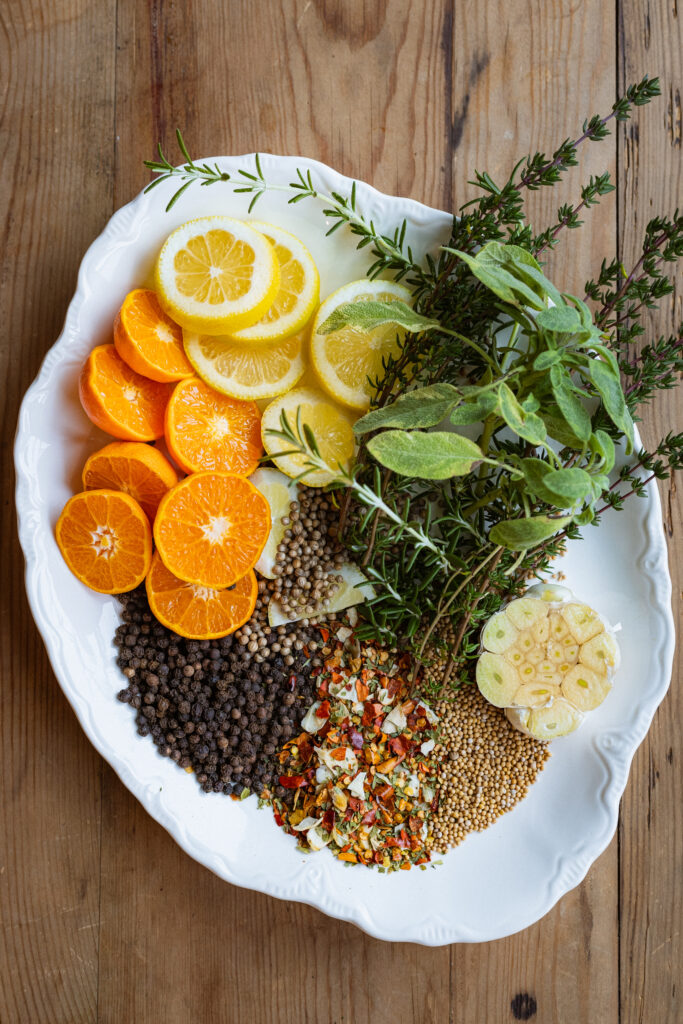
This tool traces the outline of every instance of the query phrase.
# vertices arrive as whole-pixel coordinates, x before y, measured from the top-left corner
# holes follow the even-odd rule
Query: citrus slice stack
[[[247,476],[255,470],[263,451],[260,432],[261,413],[255,403],[231,398],[217,392],[195,376],[178,383],[166,408],[165,435],[170,453],[181,468],[190,473],[202,470],[220,470],[239,475]]]
[[[158,621],[181,636],[191,639],[213,639],[231,634],[251,617],[257,600],[258,586],[255,574],[251,569],[231,587],[219,590],[186,582],[173,575],[165,566],[158,553],[155,553],[146,580],[146,587],[150,609]]]
[[[324,486],[332,481],[338,468],[348,469],[354,453],[353,415],[334,404],[322,391],[312,388],[297,388],[271,402],[264,411],[261,424],[263,445],[281,471],[291,477],[298,477],[306,468],[307,460],[304,454],[284,454],[279,456],[278,452],[291,451],[291,445],[270,432],[282,430],[281,419],[283,412],[290,427],[295,429],[298,417],[301,425],[310,427],[317,442],[321,456],[331,470],[319,468],[307,473],[302,481],[308,486]]]
[[[174,468],[160,451],[148,444],[124,441],[111,443],[93,454],[87,459],[82,473],[83,486],[86,491],[105,488],[123,492],[133,497],[140,505],[150,520],[154,519],[159,502],[165,493],[179,481]]]
[[[65,506],[55,528],[56,540],[68,567],[78,579],[92,589],[101,593],[116,594],[130,591],[140,584],[149,570],[152,554],[152,536],[148,518],[135,500],[127,494],[105,489],[82,492],[72,497]]]
[[[319,275],[312,257],[301,241],[293,235],[273,225],[253,221],[249,224],[261,233],[273,245],[280,269],[280,285],[272,305],[261,319],[251,326],[232,333],[235,339],[244,342],[258,343],[280,341],[303,329],[313,314],[319,298]]]
[[[273,247],[265,237],[245,222],[222,216],[210,216],[187,222],[171,233],[160,251],[155,270],[156,287],[161,304],[168,314],[183,327],[209,334],[224,334],[243,329],[257,322],[269,309],[277,294],[280,281],[279,265]]]
[[[162,382],[172,382],[193,375],[193,370],[184,353],[181,327],[165,314],[154,291],[143,289],[135,289],[127,295],[114,323],[114,343],[120,356],[132,369],[150,379]]]
[[[149,441],[163,437],[165,408],[172,390],[171,385],[154,381],[137,373],[121,358],[113,344],[104,344],[94,348],[86,360],[79,379],[79,395],[85,412],[96,426],[113,436],[124,440]]]
[[[311,338],[311,355],[313,366],[325,390],[338,401],[356,410],[367,411],[374,389],[372,382],[383,377],[385,370],[383,363],[390,356],[396,357],[400,351],[397,339],[405,334],[392,323],[367,331],[354,327],[346,327],[328,334],[318,333],[318,329],[340,304],[360,301],[411,302],[411,294],[408,289],[397,283],[385,281],[370,281],[366,279],[347,284],[328,297],[321,305],[313,322]]]
[[[306,366],[303,350],[307,332],[302,331],[282,341],[255,345],[249,342],[236,341],[228,337],[220,337],[184,331],[184,340],[186,354],[200,377],[214,389],[229,396],[246,400],[255,400],[274,397],[285,393],[296,385],[304,373]]]
[[[265,545],[270,528],[270,511],[265,497],[245,478],[222,472],[199,472],[184,478],[162,498],[154,523],[154,539],[160,556],[169,571],[186,582],[215,589],[231,586],[255,565]]]

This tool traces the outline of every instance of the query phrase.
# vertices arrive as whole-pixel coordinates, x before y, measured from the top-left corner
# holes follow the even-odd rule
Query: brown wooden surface
[[[661,75],[664,95],[606,143],[588,148],[581,163],[583,175],[609,169],[619,182],[618,198],[605,201],[553,256],[552,272],[577,291],[599,258],[616,250],[632,260],[647,218],[683,201],[681,104],[683,20],[675,2],[577,0],[326,0],[6,0],[0,5],[1,233],[0,255],[2,475],[5,485],[0,536],[1,795],[0,802],[0,1023],[7,1024],[308,1022],[502,1024],[519,1018],[549,1023],[681,1022],[682,822],[681,805],[680,670],[633,764],[617,836],[578,888],[537,924],[519,935],[495,943],[437,949],[382,944],[309,908],[232,888],[190,860],[136,802],[89,746],[54,679],[23,595],[23,561],[16,540],[12,490],[11,445],[20,398],[60,329],[83,252],[113,212],[149,180],[141,161],[152,154],[158,138],[173,153],[173,129],[178,124],[197,155],[260,150],[313,156],[379,187],[447,208],[466,199],[474,166],[501,178],[516,157],[539,145],[547,150],[579,126],[585,115],[610,108],[616,88],[647,73]],[[677,619],[680,607],[681,500],[663,487]],[[645,415],[644,434],[650,440],[681,422],[680,398],[671,394]],[[545,216],[577,193],[578,174],[566,188],[536,194],[532,208]],[[681,321],[681,288],[652,330]]]

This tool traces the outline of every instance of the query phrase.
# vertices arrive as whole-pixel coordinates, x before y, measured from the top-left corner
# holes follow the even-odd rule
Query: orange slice
[[[113,344],[104,344],[94,348],[85,363],[79,379],[79,395],[85,412],[96,426],[115,437],[125,440],[144,441],[154,440],[163,436],[165,408],[172,390],[171,385],[150,380],[136,372],[121,358]]]
[[[114,343],[121,358],[139,374],[159,382],[172,382],[193,375],[194,371],[184,352],[181,327],[177,324],[162,310],[155,292],[145,289],[136,289],[127,295],[114,323]]]
[[[261,441],[261,414],[255,402],[239,400],[220,394],[195,376],[179,383],[176,387],[166,409],[165,432],[168,448],[175,461],[188,473],[204,470],[219,470],[247,477],[254,471],[263,452]]]
[[[55,529],[57,543],[69,568],[79,580],[100,593],[115,594],[130,591],[140,584],[148,572],[152,556],[152,533],[147,517],[138,503],[129,495],[112,490],[100,489],[77,494],[66,503]]]
[[[184,478],[161,499],[154,525],[154,537],[158,551],[166,567],[175,575],[187,582],[217,589],[232,585],[254,566],[264,548],[270,529],[270,509],[264,496],[245,478],[222,472],[200,472]]]
[[[151,521],[154,519],[159,502],[165,493],[178,482],[178,475],[173,467],[160,451],[150,445],[139,442],[116,441],[108,445],[91,455],[86,461],[82,475],[84,490],[107,488],[130,494],[140,505]]]
[[[181,636],[191,639],[213,639],[231,634],[251,617],[257,600],[258,586],[255,574],[252,569],[231,587],[219,590],[188,583],[173,575],[164,565],[158,553],[154,553],[152,565],[146,579],[146,587],[150,608],[155,617],[165,626]]]

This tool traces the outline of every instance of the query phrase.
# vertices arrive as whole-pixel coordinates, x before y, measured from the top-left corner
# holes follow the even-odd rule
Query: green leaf
[[[492,528],[489,534],[489,538],[492,543],[514,550],[525,550],[535,546],[549,539],[571,521],[572,517],[568,516],[553,518],[543,515],[526,518],[501,521]]]
[[[615,462],[615,447],[613,442],[609,435],[603,430],[598,430],[590,436],[589,445],[590,450],[599,456],[603,463],[602,468],[603,473],[610,474]]]
[[[411,333],[440,328],[439,322],[422,316],[403,301],[362,301],[341,303],[317,329],[318,334],[328,334],[349,326],[365,331],[369,331],[384,325],[393,324]]]
[[[569,376],[559,365],[553,365],[550,370],[550,378],[553,395],[560,411],[574,435],[582,442],[586,442],[590,436],[592,428],[589,414],[578,396]]]
[[[455,425],[468,425],[482,421],[497,407],[497,398],[493,392],[485,392],[472,401],[465,401],[455,407],[450,414],[450,421]]]
[[[367,449],[380,464],[401,475],[425,479],[440,480],[467,474],[475,463],[483,457],[481,450],[475,443],[457,433],[390,430],[377,435],[368,442]]]
[[[575,521],[578,526],[590,525],[593,521],[595,517],[595,511],[592,505],[589,505],[579,514],[575,517]]]
[[[578,451],[584,450],[585,443],[574,434],[557,406],[551,404],[544,410],[543,417],[545,422],[549,437],[558,442],[564,447],[568,447]]]
[[[414,428],[434,426],[444,419],[458,402],[462,400],[462,394],[458,388],[448,383],[439,383],[408,392],[398,398],[390,405],[371,411],[357,421],[354,426],[354,431],[358,436],[380,428]]]
[[[552,349],[540,353],[536,358],[533,364],[533,369],[536,371],[544,371],[548,369],[552,366],[561,362],[562,358],[561,352],[557,350]]]
[[[555,333],[573,334],[582,328],[580,316],[574,308],[566,305],[561,305],[542,310],[536,315],[536,322],[543,330]]]
[[[529,489],[535,497],[552,504],[552,496],[548,495],[543,483],[546,476],[551,469],[550,465],[542,460],[537,458],[526,458],[519,461],[519,465],[524,474],[525,480]]]
[[[634,442],[634,431],[633,422],[627,409],[619,377],[614,372],[609,364],[598,359],[593,359],[590,364],[589,369],[592,382],[599,393],[607,413],[617,427],[623,432],[627,439],[627,455],[633,450]]]
[[[564,508],[573,506],[583,502],[587,495],[592,492],[592,479],[587,472],[577,467],[573,467],[555,470],[551,470],[543,479],[543,485],[546,490],[555,496],[562,503],[558,507]]]
[[[501,414],[507,425],[519,436],[533,444],[541,444],[546,438],[546,428],[542,419],[534,414],[526,412],[506,383],[502,383],[498,388],[499,405]]]

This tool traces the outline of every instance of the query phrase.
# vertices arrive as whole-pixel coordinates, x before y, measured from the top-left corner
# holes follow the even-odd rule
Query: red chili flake
[[[369,688],[364,681],[356,680],[356,689],[358,700],[362,702],[366,700],[370,693]]]
[[[329,634],[330,636],[329,630],[325,628],[320,628],[320,633],[324,642],[327,643],[329,639]]]
[[[414,700],[409,700],[403,703],[402,708],[403,712],[407,715],[414,711],[416,705]]]
[[[409,752],[413,745],[410,739],[401,734],[400,736],[389,739],[389,746],[393,753],[402,758]]]
[[[348,807],[355,813],[362,810],[363,804],[361,800],[357,797],[349,796],[348,799]]]
[[[280,814],[276,811],[274,811],[274,817],[276,822],[279,827],[283,827],[283,819]]]
[[[387,678],[385,684],[384,684],[389,696],[394,698],[401,688],[402,684],[401,680],[397,676],[392,678]]]
[[[319,695],[326,695],[328,692],[329,681],[325,678],[318,688]]]
[[[416,817],[410,816],[408,822],[409,827],[413,833],[420,833],[422,825],[422,820]]]
[[[367,703],[364,705],[364,709],[362,717],[362,725],[366,727],[370,727],[373,723],[374,717],[373,705],[371,703]]]
[[[324,700],[316,711],[315,713],[318,718],[329,718],[330,714],[330,704],[328,700]]]
[[[389,798],[394,796],[394,792],[393,788],[390,784],[386,784],[374,790],[374,794],[377,800],[382,803],[386,803],[389,799]]]
[[[336,747],[330,751],[330,756],[333,761],[343,761],[346,756],[346,747]]]
[[[297,775],[287,776],[283,775],[279,777],[279,784],[285,788],[289,788],[293,789],[298,788],[304,783],[304,775]]]
[[[364,742],[362,734],[352,726],[348,732],[350,744],[354,749],[358,750],[362,749]]]
[[[310,740],[307,735],[306,737],[298,742],[298,747],[299,757],[305,765],[313,758],[314,749]]]
[[[323,815],[323,819],[322,823],[324,827],[327,831],[331,831],[334,825],[334,808],[328,808]]]
[[[365,814],[361,820],[361,824],[366,825],[370,825],[374,824],[377,816],[377,812],[374,808]]]

